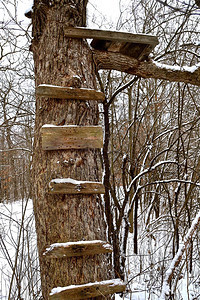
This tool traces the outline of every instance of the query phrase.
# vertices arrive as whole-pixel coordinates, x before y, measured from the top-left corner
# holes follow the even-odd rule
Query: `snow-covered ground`
[[[35,293],[39,292],[40,287],[37,256],[35,226],[33,212],[32,199],[27,201],[20,201],[8,203],[6,204],[0,203],[0,230],[1,234],[0,241],[1,241],[0,248],[0,268],[1,272],[0,285],[0,300],[4,300],[8,299],[10,287],[13,295],[17,298],[15,291],[17,291],[16,285],[20,283],[23,297],[27,300],[32,299],[34,291],[30,291],[28,284],[29,278],[27,273],[33,273],[35,288]],[[144,288],[135,283],[132,295],[126,296],[122,298],[118,295],[114,296],[116,300],[126,299],[137,300],[142,300],[147,299],[147,293],[141,290]],[[13,269],[16,264],[15,275]],[[11,288],[12,275],[13,277],[13,283]]]
[[[20,296],[24,299],[34,299],[30,296],[39,295],[40,283],[39,278],[36,241],[35,227],[33,213],[32,200],[25,201],[19,201],[6,204],[0,203],[0,269],[1,273],[0,284],[0,300],[7,299],[10,294],[11,299],[19,299],[18,291],[20,290]]]
[[[27,300],[40,299],[40,290],[39,267],[37,256],[36,237],[33,213],[32,200],[27,201],[19,201],[6,204],[0,203],[0,268],[1,272],[0,283],[0,300],[4,300],[8,299],[9,293],[15,299],[19,299],[18,294],[19,290],[22,298]],[[159,292],[160,288],[160,280],[161,276],[158,271],[158,278],[155,278],[155,281],[151,278],[151,270],[154,275],[153,268],[145,275],[137,276],[131,281],[130,286],[132,293],[126,294],[122,298],[118,295],[114,296],[116,300],[158,300],[160,296]],[[141,236],[140,241],[141,247],[138,255],[133,255],[133,237],[131,234],[129,238],[128,251],[127,268],[129,271],[128,281],[141,271],[141,265],[143,264],[142,268],[148,268],[151,263],[156,265],[153,256],[144,254],[158,248],[154,239],[144,243],[145,239]],[[179,280],[177,286],[178,296],[177,300],[185,300],[200,299],[200,286],[198,280],[192,281],[187,272],[182,272],[183,278]],[[162,252],[159,250],[160,259],[162,262]],[[150,282],[154,282],[154,286],[150,287]],[[163,243],[162,239],[159,240]]]

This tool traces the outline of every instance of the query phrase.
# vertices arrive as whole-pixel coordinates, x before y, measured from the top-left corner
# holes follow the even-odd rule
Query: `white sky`
[[[116,27],[117,26],[117,22],[120,14],[119,2],[124,3],[131,2],[127,0],[120,0],[122,1],[116,0],[89,0],[88,7],[88,17],[91,19],[93,16],[93,19],[96,24],[97,25],[93,24],[93,27],[99,27],[99,26],[108,28],[110,23],[113,22],[112,27]],[[24,16],[24,12],[32,6],[33,0],[18,0],[19,7],[18,12],[18,14],[19,20],[23,20],[23,24],[27,23],[27,24],[31,22]],[[107,22],[104,21],[107,20]]]
[[[109,21],[114,22],[115,26],[116,24],[120,14],[119,4],[119,0],[89,0],[88,7],[88,14],[94,13],[96,16],[100,15]],[[94,8],[94,6],[97,10],[95,12]]]

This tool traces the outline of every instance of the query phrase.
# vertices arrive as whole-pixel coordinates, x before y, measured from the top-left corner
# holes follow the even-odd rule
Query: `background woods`
[[[28,45],[30,41],[30,37],[26,27],[22,26],[22,21],[18,19],[17,3],[14,1],[1,1],[0,44],[0,95],[1,99],[0,106],[0,138],[1,142],[0,157],[0,197],[1,201],[11,201],[20,199],[28,196],[30,192],[30,167],[32,147],[34,116],[34,98],[33,75],[33,67],[31,55],[29,54]]]
[[[158,299],[160,294],[167,269],[182,243],[185,236],[199,210],[200,138],[200,110],[199,87],[182,82],[172,82],[155,78],[147,79],[137,76],[115,71],[99,70],[97,75],[98,88],[106,94],[106,101],[100,107],[100,121],[105,131],[104,150],[98,155],[102,167],[106,192],[103,203],[108,227],[108,239],[112,242],[114,249],[113,263],[116,277],[121,277],[128,281],[128,292],[132,292],[132,300],[136,296],[138,291],[150,299]],[[30,27],[25,26],[25,19],[19,16],[18,1],[1,1],[0,11],[3,12],[1,21],[0,84],[1,107],[0,112],[0,138],[1,142],[0,155],[0,197],[3,207],[9,202],[31,198],[31,182],[30,178],[33,138],[34,108],[34,83],[32,55],[29,51],[31,38]],[[170,65],[175,77],[182,66],[193,67],[199,63],[200,52],[199,33],[199,18],[200,10],[198,1],[132,1],[119,1],[120,12],[118,20],[106,19],[100,12],[96,1],[88,1],[88,26],[156,35],[159,39],[159,44],[150,56],[157,66]],[[18,299],[39,299],[40,288],[38,282],[38,265],[35,261],[35,244],[30,241],[33,236],[25,235],[31,227],[30,215],[19,221],[16,226],[18,234],[8,242],[14,245],[12,258],[8,259],[9,247],[2,240],[11,230],[5,231],[5,222],[14,218],[11,213],[1,211],[1,255],[11,261],[15,256],[15,264],[10,264],[9,275],[2,276],[2,297],[9,295]],[[179,265],[172,276],[170,299],[187,299],[185,295],[190,299],[197,299],[200,294],[199,259],[199,235],[198,230],[193,236]],[[24,274],[22,281],[26,282],[26,277],[30,269],[33,275],[28,281],[32,281],[32,286],[24,284],[21,288],[19,274]]]

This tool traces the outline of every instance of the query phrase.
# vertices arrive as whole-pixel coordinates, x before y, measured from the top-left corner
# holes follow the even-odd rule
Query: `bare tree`
[[[1,41],[0,64],[1,83],[0,88],[1,105],[0,116],[0,134],[2,142],[0,152],[1,162],[1,201],[17,200],[24,196],[29,194],[30,190],[30,159],[32,151],[32,147],[34,110],[33,89],[33,69],[28,49],[28,42],[27,37],[29,37],[28,31],[22,27],[20,22],[17,17],[17,4],[12,1],[1,1],[1,9],[4,13],[1,22],[1,32],[0,37]]]

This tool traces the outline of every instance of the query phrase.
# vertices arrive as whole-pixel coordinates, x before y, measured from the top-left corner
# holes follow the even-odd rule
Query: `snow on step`
[[[80,126],[72,125],[56,126],[51,124],[47,124],[42,126],[41,130],[42,138],[42,149],[45,150],[74,149],[97,148],[103,148],[103,131],[101,126]]]
[[[53,85],[44,84],[40,84],[36,89],[36,95],[38,96],[52,98],[61,99],[80,100],[94,100],[102,102],[105,100],[105,96],[102,92],[91,89],[83,88],[79,88],[65,87]]]
[[[95,240],[91,241],[81,241],[75,242],[59,243],[55,243],[51,245],[46,250],[43,254],[44,255],[51,258],[56,258],[71,257],[76,256],[93,255],[98,254],[111,253],[113,249],[111,245],[104,241],[98,240]]]
[[[103,194],[105,193],[105,189],[104,185],[100,182],[84,181],[80,181],[69,178],[65,178],[61,179],[54,179],[50,181],[49,186],[49,192],[53,194]]]
[[[69,300],[84,299],[106,295],[113,294],[117,292],[121,292],[125,291],[126,287],[125,283],[119,279],[112,279],[114,280],[109,280],[98,282],[91,283],[80,285],[73,285],[65,287],[59,287],[52,289],[52,290],[50,294],[50,299],[53,300],[65,300],[63,299]]]

